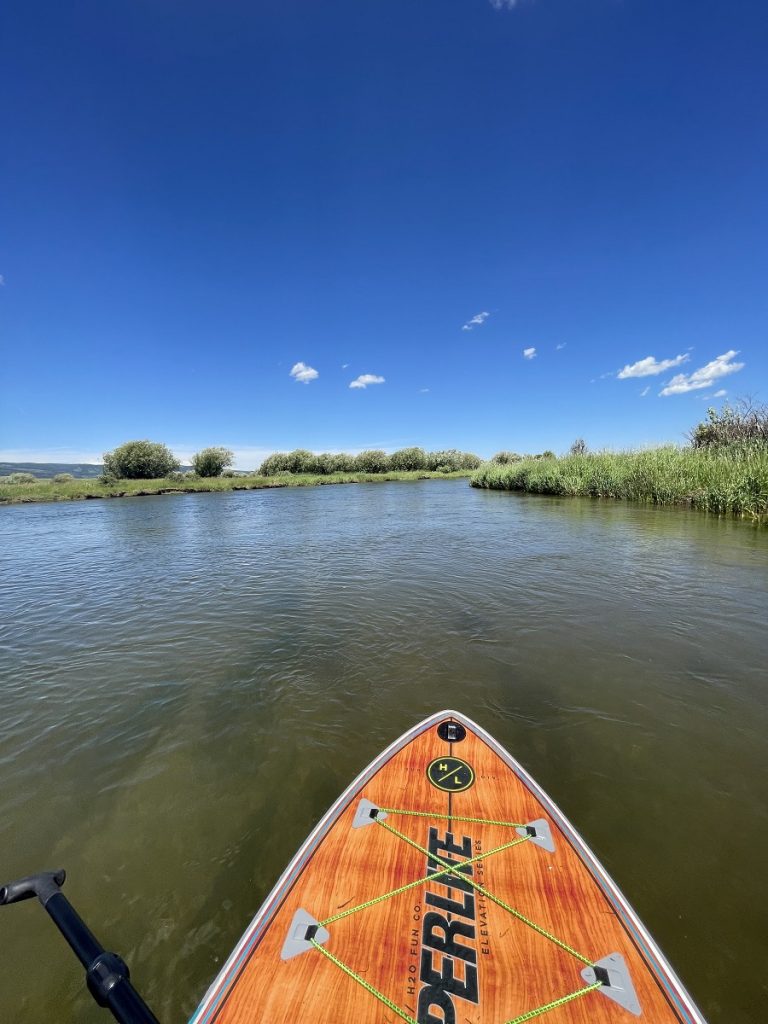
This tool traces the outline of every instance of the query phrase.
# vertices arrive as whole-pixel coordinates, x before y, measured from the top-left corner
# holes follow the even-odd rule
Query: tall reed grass
[[[664,505],[677,505],[697,508],[714,514],[740,516],[768,525],[768,446],[757,443],[745,443],[712,449],[667,447],[637,451],[611,452],[566,456],[556,459],[530,460],[504,465],[485,463],[470,477],[474,487],[554,495],[579,496],[629,500]]]

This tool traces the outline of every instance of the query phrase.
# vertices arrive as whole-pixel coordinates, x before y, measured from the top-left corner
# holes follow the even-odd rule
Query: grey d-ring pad
[[[555,853],[555,847],[554,842],[549,824],[545,819],[538,819],[528,823],[522,827],[516,829],[517,834],[521,836],[529,836],[531,842],[551,853]]]
[[[628,1011],[636,1016],[640,1016],[642,1012],[630,975],[623,957],[618,952],[607,956],[596,962],[593,967],[588,967],[581,971],[581,977],[590,984],[601,981],[601,987],[595,991],[615,1002]]]
[[[357,829],[369,825],[377,820],[383,820],[388,817],[387,813],[381,810],[373,803],[365,798],[362,798],[359,803],[352,823],[352,827]]]
[[[320,926],[316,919],[305,910],[300,908],[295,913],[284,942],[281,953],[281,960],[287,960],[314,948],[310,940],[310,936],[314,938],[316,942],[323,944],[329,939],[329,932],[324,928]]]

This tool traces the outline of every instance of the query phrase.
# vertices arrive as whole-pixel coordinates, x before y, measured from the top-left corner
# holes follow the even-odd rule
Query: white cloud
[[[0,276],[0,287],[4,286],[5,284],[5,280],[3,275],[1,273]]]
[[[381,384],[385,382],[385,378],[382,376],[378,376],[370,374],[364,374],[359,376],[349,384],[349,388],[354,388],[365,389],[368,385],[377,384]]]
[[[677,356],[673,359],[665,359],[657,361],[654,356],[649,356],[633,364],[627,365],[617,373],[618,379],[624,379],[657,375],[685,362],[690,358],[687,354]]]
[[[640,393],[640,397],[646,397],[650,390],[650,385],[647,385]]]
[[[344,369],[348,368],[349,364],[350,363],[344,363],[341,368]]]
[[[429,393],[431,389],[427,388],[421,388],[420,391],[420,393]]]
[[[518,6],[519,0],[489,0],[492,7],[496,10],[511,10]]]
[[[468,321],[462,326],[462,331],[470,331],[477,326],[482,326],[490,315],[486,310],[477,314]]]
[[[719,389],[719,390],[715,392],[712,396],[712,397],[717,398],[723,397],[727,394],[727,390],[725,389]]]
[[[319,377],[318,371],[303,362],[298,362],[291,369],[290,374],[295,380],[306,384]]]
[[[558,343],[556,346],[556,351],[560,351],[566,347],[567,343]]]
[[[690,374],[679,374],[672,378],[662,390],[659,395],[665,396],[677,394],[682,394],[695,390],[707,388],[713,385],[716,380],[741,370],[745,364],[733,362],[739,350],[729,350]]]
[[[536,357],[536,349],[537,348],[533,347],[523,349],[523,355],[525,359],[531,360]]]

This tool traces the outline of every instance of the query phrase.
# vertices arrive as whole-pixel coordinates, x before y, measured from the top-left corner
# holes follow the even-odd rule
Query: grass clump
[[[642,451],[600,452],[589,454],[569,454],[557,459],[528,459],[512,464],[485,463],[472,475],[471,484],[476,487],[554,495],[583,496],[692,507],[719,515],[735,515],[768,524],[768,445],[748,441],[726,445],[684,448],[670,446]]]

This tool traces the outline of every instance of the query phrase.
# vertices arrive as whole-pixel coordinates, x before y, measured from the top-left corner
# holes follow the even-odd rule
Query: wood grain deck
[[[588,986],[581,973],[586,965],[618,952],[626,964],[640,1009],[639,1017],[597,989],[535,1017],[549,1024],[629,1024],[634,1020],[665,1024],[703,1024],[703,1018],[626,903],[565,818],[517,764],[471,721],[452,712],[427,720],[400,741],[402,745],[357,779],[291,864],[202,1003],[191,1024],[281,1024],[289,1022],[376,1024],[408,1019],[424,1024],[504,1024]],[[419,879],[419,885],[326,925],[329,936],[322,947],[392,1002],[387,1006],[313,946],[286,961],[280,955],[295,912],[302,908],[320,922]],[[549,823],[554,853],[528,839],[474,863],[471,878],[484,892],[447,874],[427,880],[428,872],[520,839],[515,828],[486,821],[529,823],[541,818]],[[462,759],[474,772],[474,784],[462,790],[463,770],[453,793],[438,789],[426,778],[428,764],[450,756]],[[389,811],[386,818],[360,828],[351,827],[361,797]],[[468,730],[463,741],[451,744],[439,737],[435,726],[448,716]],[[546,932],[545,936],[487,896],[492,894]],[[430,838],[440,859],[426,856]],[[483,819],[483,823],[456,821],[456,816]],[[409,816],[402,811],[426,812],[431,817]]]

